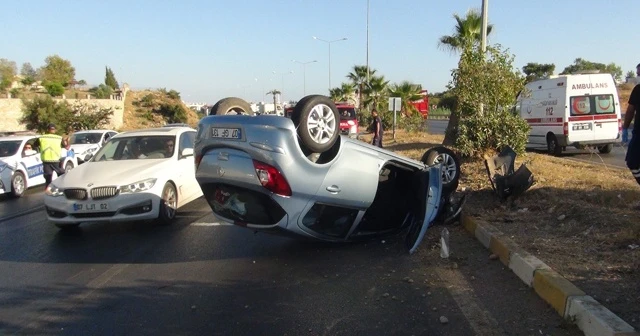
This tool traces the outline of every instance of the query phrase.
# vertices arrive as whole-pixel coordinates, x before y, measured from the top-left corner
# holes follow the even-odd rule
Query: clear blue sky
[[[56,54],[70,60],[76,69],[76,79],[85,79],[90,85],[103,82],[105,64],[113,69],[118,80],[129,83],[133,88],[160,87],[178,90],[185,101],[213,103],[224,96],[240,96],[249,100],[270,99],[263,94],[272,88],[281,89],[285,100],[298,99],[303,95],[303,66],[291,60],[319,61],[306,66],[306,93],[328,94],[328,44],[312,39],[314,35],[326,40],[349,38],[331,45],[331,84],[338,87],[355,63],[364,65],[366,61],[366,0],[239,0],[233,1],[211,0],[153,1],[141,0],[119,1],[52,1],[29,0],[13,2],[0,11],[0,26],[3,32],[0,44],[0,57],[15,61],[19,66],[30,61],[35,68],[41,66],[46,56]],[[622,67],[624,74],[640,63],[640,48],[637,17],[640,7],[639,0],[489,0],[489,21],[496,26],[489,42],[502,44],[515,54],[518,68],[529,62],[555,63],[557,73],[578,57],[601,63],[614,62]],[[450,72],[457,64],[458,56],[439,49],[436,43],[439,37],[453,32],[453,13],[464,14],[469,7],[481,8],[481,0],[432,1],[398,0],[370,0],[370,66],[393,82],[407,80],[422,84],[430,92],[443,91],[450,78]],[[295,72],[284,76],[284,88],[281,72]]]

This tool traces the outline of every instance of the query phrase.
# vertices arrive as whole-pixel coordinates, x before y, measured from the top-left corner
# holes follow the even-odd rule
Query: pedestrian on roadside
[[[383,148],[382,139],[383,141],[383,128],[381,120],[376,109],[374,108],[371,112],[373,119],[371,126],[369,128],[373,133],[374,134],[372,142],[372,145],[377,146],[381,148]]]
[[[625,159],[627,166],[638,183],[639,185],[640,183],[640,120],[637,116],[640,111],[640,84],[636,84],[630,96],[622,128],[622,142],[624,143],[628,142],[627,152]],[[628,138],[628,129],[633,121],[634,124],[631,139]],[[637,77],[640,81],[640,62],[636,68]]]
[[[41,158],[43,165],[43,173],[45,180],[45,190],[47,189],[52,180],[54,170],[59,177],[65,173],[65,172],[60,165],[61,152],[64,145],[62,137],[56,134],[56,128],[54,124],[50,123],[47,128],[47,134],[44,134],[39,137],[39,143]]]

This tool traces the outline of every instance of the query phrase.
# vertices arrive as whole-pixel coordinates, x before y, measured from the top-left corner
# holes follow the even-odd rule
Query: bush
[[[166,93],[166,94],[168,98],[173,99],[179,100],[180,98],[180,93],[175,90],[170,90],[170,91]]]
[[[163,103],[154,111],[162,116],[169,123],[186,123],[188,119],[187,112],[181,105],[177,104],[169,104]]]
[[[397,124],[398,128],[403,129],[409,132],[426,131],[426,120],[423,118],[421,113],[417,112],[412,114],[409,116],[405,116],[397,119]]]
[[[100,84],[99,86],[91,88],[89,91],[94,95],[94,98],[99,99],[109,99],[113,92],[113,90],[111,87],[104,84]]]
[[[113,109],[108,109],[102,108],[96,105],[88,105],[85,103],[79,103],[72,105],[65,101],[56,102],[48,95],[43,97],[37,97],[31,100],[23,99],[23,116],[20,121],[25,124],[27,129],[42,133],[46,132],[47,127],[49,123],[54,123],[57,127],[58,133],[62,134],[69,129],[93,129],[98,128],[108,123],[110,117],[113,113]]]
[[[476,114],[466,118],[459,124],[456,146],[460,153],[465,156],[471,156],[475,154],[484,154],[485,151],[495,150],[499,152],[506,146],[510,146],[516,153],[524,153],[530,127],[527,122],[521,118],[506,111],[485,111],[484,115]]]
[[[42,86],[44,86],[47,92],[50,96],[55,97],[63,95],[65,91],[64,87],[61,83],[55,82],[47,82]]]

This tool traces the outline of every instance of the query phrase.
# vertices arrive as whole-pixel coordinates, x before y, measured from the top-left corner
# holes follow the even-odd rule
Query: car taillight
[[[267,189],[276,194],[284,196],[291,196],[292,192],[290,187],[287,181],[283,175],[274,167],[265,163],[259,161],[253,160],[254,167],[256,171],[256,175],[263,186]]]
[[[353,120],[349,120],[347,123],[349,124],[347,125],[354,126],[355,124],[355,122]]]
[[[618,132],[619,134],[622,133],[622,119],[618,119]]]
[[[568,122],[564,122],[563,125],[563,133],[565,136],[568,135],[568,130],[569,130],[568,126]]]

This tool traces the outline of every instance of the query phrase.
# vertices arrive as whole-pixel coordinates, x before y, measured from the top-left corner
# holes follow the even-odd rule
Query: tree
[[[562,75],[575,73],[583,71],[593,71],[597,70],[603,73],[610,73],[616,81],[622,81],[622,69],[614,63],[610,63],[606,65],[603,63],[592,62],[581,58],[575,58],[574,63],[564,68],[564,69],[560,74]]]
[[[353,71],[348,74],[347,78],[351,80],[354,85],[357,89],[358,97],[358,108],[362,111],[364,97],[363,96],[364,90],[369,84],[367,81],[367,66],[358,65],[354,65]],[[376,70],[369,68],[369,76],[375,76]]]
[[[113,89],[111,87],[104,84],[100,84],[99,86],[91,88],[89,91],[94,95],[96,99],[106,99],[110,98],[111,94],[113,93]]]
[[[399,84],[393,84],[389,89],[389,97],[397,97],[401,98],[401,110],[400,112],[406,116],[409,116],[418,110],[410,103],[421,98],[420,92],[422,89],[421,85],[411,83],[407,81],[404,81]]]
[[[352,96],[353,96],[355,92],[355,88],[353,84],[349,83],[342,83],[340,87],[334,88],[330,90],[330,97],[331,97],[333,101],[346,101],[353,100]]]
[[[37,72],[29,62],[27,62],[22,64],[21,71],[20,73],[23,78],[22,80],[22,84],[27,85],[27,86],[32,84],[33,83],[37,80]]]
[[[529,62],[522,69],[526,76],[526,82],[528,82],[553,75],[555,68],[555,64],[545,64],[533,63]]]
[[[115,89],[119,89],[119,86],[117,81],[113,72],[110,67],[105,67],[105,72],[106,70],[105,76],[105,80],[104,84],[110,87],[115,90]]]
[[[627,78],[631,78],[636,77],[636,72],[635,72],[631,70],[627,72],[626,77]]]
[[[265,93],[273,95],[273,101],[274,109],[274,113],[277,113],[277,95],[280,95],[281,93],[279,90],[275,89]]]
[[[364,90],[366,97],[364,102],[365,106],[371,107],[371,106],[377,109],[381,109],[381,104],[387,101],[389,91],[388,90],[389,81],[385,79],[383,75],[379,76],[372,76],[370,79],[369,84]]]
[[[81,86],[86,86],[87,84],[88,83],[84,80],[80,80],[76,83]]]
[[[31,100],[23,99],[23,115],[20,122],[25,124],[27,129],[43,133],[47,130],[48,123],[52,123],[56,124],[58,132],[62,133],[71,128],[76,130],[87,129],[96,129],[104,127],[108,122],[113,113],[113,108],[103,108],[94,104],[88,104],[79,102],[72,105],[65,101],[55,101],[49,96],[39,96]]]
[[[44,85],[43,85],[50,96],[55,97],[63,95],[65,91],[64,87],[60,83],[56,82],[45,82]]]
[[[524,151],[529,129],[528,124],[520,117],[511,113],[516,95],[524,88],[525,78],[513,65],[514,57],[498,45],[488,47],[486,55],[477,48],[466,48],[463,52],[458,68],[452,71],[452,80],[448,86],[452,94],[457,97],[456,107],[453,111],[449,126],[455,118],[455,127],[448,127],[444,142],[446,144],[455,144],[462,155],[470,156],[483,153],[487,151],[499,151],[505,146],[511,146],[518,154]],[[480,103],[484,104],[484,112],[481,116],[478,112]]]
[[[45,64],[42,69],[42,80],[44,81],[55,82],[59,83],[65,87],[67,87],[75,77],[75,68],[71,64],[71,62],[57,55],[48,56],[45,60]]]
[[[9,88],[14,80],[17,73],[17,67],[15,62],[4,58],[0,58],[0,92],[4,91]]]
[[[454,32],[452,35],[446,35],[441,37],[438,42],[438,46],[441,48],[446,49],[453,53],[456,52],[460,52],[468,46],[472,46],[481,43],[482,37],[482,16],[478,9],[469,9],[464,17],[460,17],[457,13],[452,15],[455,21]],[[493,24],[487,23],[487,38],[494,29]]]

